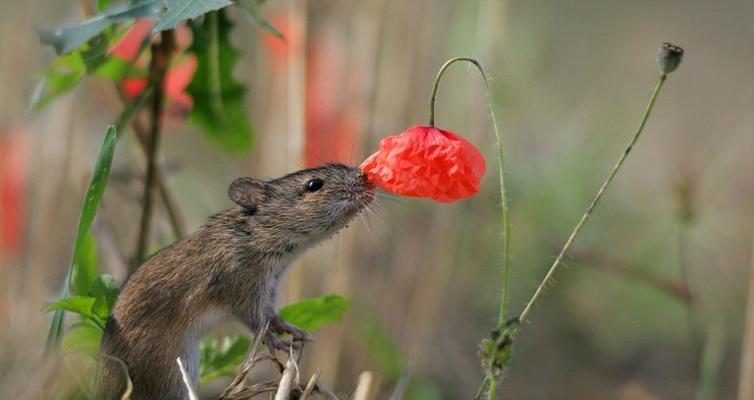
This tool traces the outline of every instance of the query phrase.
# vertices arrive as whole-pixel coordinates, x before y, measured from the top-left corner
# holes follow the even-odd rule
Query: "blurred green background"
[[[520,311],[633,132],[659,74],[654,57],[661,42],[668,41],[686,48],[683,65],[669,77],[645,132],[579,240],[572,255],[522,328],[511,368],[497,396],[508,399],[687,399],[700,395],[700,386],[715,391],[709,398],[734,399],[737,395],[754,219],[754,4],[750,1],[648,1],[362,0],[267,0],[261,12],[288,37],[284,44],[236,12],[229,13],[237,25],[231,41],[242,52],[234,77],[248,85],[248,112],[257,140],[249,154],[229,155],[211,144],[176,111],[167,118],[159,158],[190,231],[213,213],[231,205],[225,194],[228,183],[236,176],[276,177],[311,164],[337,160],[357,164],[376,149],[379,139],[427,121],[429,91],[438,67],[451,56],[477,57],[490,73],[506,145],[513,246],[512,308]],[[501,234],[494,142],[483,86],[475,70],[455,64],[440,86],[436,124],[466,137],[482,149],[489,166],[480,195],[449,205],[428,200],[382,196],[364,219],[305,256],[286,279],[284,303],[333,291],[353,301],[343,323],[322,329],[304,357],[304,368],[324,370],[323,380],[344,393],[352,389],[360,372],[371,369],[380,375],[385,399],[409,363],[415,370],[408,398],[471,399],[481,379],[477,345],[494,325],[499,301]],[[34,30],[81,20],[80,1],[6,1],[0,34],[0,175],[16,195],[2,197],[5,244],[0,250],[0,398],[18,398],[38,370],[50,317],[39,310],[58,293],[68,267],[80,202],[106,126],[116,118],[121,106],[110,82],[92,78],[38,114],[27,111],[37,74],[55,57],[51,48],[40,45]],[[133,135],[126,133],[120,141],[109,186],[94,229],[104,266],[121,280],[136,240],[144,159]],[[164,210],[158,208],[154,228],[154,251],[173,240]],[[689,289],[694,303],[657,284],[664,280]],[[720,380],[700,384],[701,365]]]

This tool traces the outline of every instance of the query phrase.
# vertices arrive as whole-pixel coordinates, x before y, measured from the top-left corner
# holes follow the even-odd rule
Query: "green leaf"
[[[121,32],[105,32],[92,39],[76,51],[60,55],[43,71],[31,99],[30,109],[34,112],[40,111],[51,101],[74,88],[87,74],[95,74],[116,79],[121,79],[131,72],[128,62],[109,57],[107,52],[110,45],[120,38],[125,30]]]
[[[223,337],[222,339],[205,339],[200,342],[200,374],[199,383],[203,384],[214,379],[221,377],[231,377],[235,375],[237,366],[243,361],[251,343],[248,337],[241,335]]]
[[[229,33],[232,25],[223,11],[208,13],[201,24],[195,23],[190,24],[193,34],[193,42],[188,51],[195,54],[198,61],[198,65],[188,90],[195,102],[187,120],[202,129],[208,139],[226,151],[237,153],[247,152],[251,149],[253,135],[245,106],[245,87],[233,79],[232,73],[239,54],[230,44]]]
[[[290,323],[310,332],[314,331],[320,326],[341,320],[343,315],[350,304],[346,298],[335,294],[325,294],[324,296],[316,298],[303,300],[295,303],[290,304],[280,309],[279,313],[281,317]]]
[[[224,8],[232,3],[228,0],[163,0],[162,5],[162,14],[158,23],[154,30],[159,31],[173,29],[185,20],[193,19],[206,13]]]
[[[83,237],[81,253],[78,262],[79,265],[73,278],[74,287],[72,291],[74,295],[84,295],[88,294],[90,289],[98,274],[98,256],[97,252],[96,241],[91,232],[87,232]]]
[[[45,308],[45,312],[49,312],[63,310],[77,313],[88,318],[92,316],[92,308],[94,305],[96,299],[94,297],[86,296],[72,296],[74,297],[65,298],[49,305]]]
[[[97,0],[96,4],[97,6],[97,10],[101,12],[105,10],[110,4],[113,1],[111,0]]]
[[[140,68],[132,64],[128,61],[113,57],[108,57],[94,72],[94,76],[114,80],[121,80],[125,78],[134,78],[138,77],[145,78],[147,77],[147,72],[144,68]]]
[[[80,53],[76,52],[59,56],[43,73],[35,89],[31,99],[30,109],[34,112],[38,111],[44,108],[50,101],[74,88],[86,74],[86,65]]]
[[[253,1],[248,1],[240,0],[236,3],[244,10],[246,15],[254,21],[263,29],[284,41],[286,40],[283,34],[271,24],[268,20],[263,17],[259,11],[258,4]]]
[[[91,357],[96,358],[99,352],[100,343],[103,334],[103,330],[94,324],[84,321],[75,324],[71,330],[63,339],[61,345],[61,350],[65,353],[83,354]]]
[[[162,7],[162,0],[146,0],[142,1],[137,1],[126,4],[118,4],[110,7],[105,11],[77,25],[63,28],[42,31],[39,35],[42,43],[53,46],[58,54],[68,53],[74,50],[100,33],[114,23],[124,21],[131,21],[137,18],[156,18],[161,15]]]
[[[117,132],[115,126],[109,126],[95,164],[81,211],[71,264],[61,297],[66,300],[70,294],[73,279],[77,274],[86,234],[89,232],[104,192],[111,167],[117,139]],[[60,309],[55,312],[48,336],[47,348],[50,349],[58,344],[62,334],[64,322],[64,309]]]
[[[92,285],[89,295],[95,299],[92,309],[92,313],[104,324],[110,314],[119,293],[119,288],[110,274],[103,274],[98,276]]]

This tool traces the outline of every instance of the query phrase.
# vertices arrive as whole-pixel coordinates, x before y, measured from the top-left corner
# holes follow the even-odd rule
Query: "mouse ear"
[[[264,189],[265,183],[257,179],[246,177],[242,177],[234,180],[229,187],[228,194],[232,201],[237,204],[252,212],[256,211],[259,200],[259,196]]]

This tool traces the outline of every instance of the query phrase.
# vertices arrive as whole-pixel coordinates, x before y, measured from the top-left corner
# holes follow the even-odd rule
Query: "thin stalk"
[[[483,392],[485,388],[486,388],[489,381],[489,376],[485,375],[474,397],[474,400],[480,400]]]
[[[498,381],[497,379],[491,378],[489,382],[489,388],[488,393],[487,400],[494,400],[495,398],[496,389]]]
[[[168,219],[176,239],[184,238],[186,230],[184,219],[174,195],[168,186],[166,174],[163,167],[158,163],[155,166],[155,184],[163,204],[167,213]],[[132,128],[139,144],[146,157],[148,150],[148,136],[147,129],[142,125],[138,119],[132,119],[131,124]],[[127,105],[128,100],[122,89],[116,83],[115,87],[119,98]]]
[[[668,75],[662,74],[652,93],[640,124],[624,151],[600,188],[584,214],[574,228],[572,232],[562,248],[556,259],[519,316],[519,321],[525,321],[532,309],[534,305],[541,296],[547,284],[550,280],[561,264],[564,257],[572,245],[578,235],[590,218],[595,207],[604,194],[605,191],[615,176],[622,166],[625,160],[640,136],[645,126],[649,116],[653,108],[657,97]]]
[[[168,220],[173,231],[174,236],[178,239],[182,238],[186,235],[185,221],[178,205],[178,203],[168,185],[165,170],[158,162],[155,166],[155,184],[163,204],[167,213]],[[148,153],[148,134],[144,126],[137,120],[133,120],[131,125],[146,157]]]
[[[741,354],[738,389],[738,400],[745,400],[754,398],[754,236],[752,240],[751,255],[748,284],[748,298],[745,310],[745,323],[742,337]]]
[[[153,89],[153,95],[151,107],[151,116],[147,154],[147,164],[144,188],[142,211],[137,248],[132,267],[132,272],[145,257],[149,241],[149,234],[151,222],[152,206],[152,192],[155,181],[156,161],[163,114],[164,82],[171,55],[175,46],[173,30],[162,31],[160,43],[152,45],[152,57],[149,68],[150,80],[150,85]]]
[[[473,64],[479,72],[484,82],[486,91],[488,98],[488,104],[497,143],[498,155],[498,169],[502,214],[503,235],[502,288],[498,323],[498,327],[502,327],[507,319],[509,300],[510,251],[510,224],[508,215],[509,211],[505,186],[504,159],[504,150],[502,136],[499,128],[496,110],[488,76],[482,66],[476,59],[464,57],[457,57],[449,60],[442,65],[434,81],[430,101],[429,126],[434,128],[435,124],[435,104],[439,83],[443,75],[448,67],[455,62],[464,61]]]

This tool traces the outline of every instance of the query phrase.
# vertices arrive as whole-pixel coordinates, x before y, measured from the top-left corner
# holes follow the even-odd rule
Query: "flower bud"
[[[662,44],[661,48],[658,50],[657,57],[658,66],[663,74],[667,74],[676,70],[681,62],[684,51],[682,48],[666,42]]]

